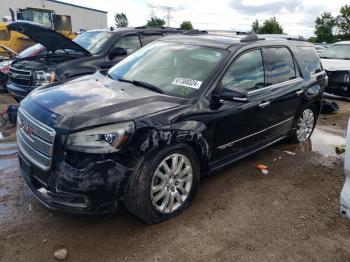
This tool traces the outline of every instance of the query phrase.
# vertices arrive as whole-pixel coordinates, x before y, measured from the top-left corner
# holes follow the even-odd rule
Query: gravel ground
[[[79,216],[50,211],[37,202],[24,185],[19,176],[16,146],[10,134],[13,127],[7,125],[8,139],[0,143],[0,261],[55,261],[54,254],[57,249],[64,248],[68,251],[67,261],[273,261],[350,261],[350,223],[339,216],[339,194],[344,180],[343,167],[343,156],[334,154],[334,146],[344,143],[345,127],[350,114],[350,104],[340,102],[341,112],[334,115],[322,116],[311,140],[303,145],[296,146],[281,143],[249,157],[202,180],[201,186],[192,206],[181,215],[171,220],[152,226],[142,224],[135,218],[123,211],[117,214],[98,216]],[[270,173],[266,175],[261,174],[256,168],[257,163],[268,165]],[[286,150],[297,153],[293,155],[285,153]],[[1,95],[0,104],[4,102],[5,96]]]

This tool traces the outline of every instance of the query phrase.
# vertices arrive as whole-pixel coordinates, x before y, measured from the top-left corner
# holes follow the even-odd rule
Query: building
[[[72,31],[77,32],[82,29],[86,30],[102,28],[107,28],[107,12],[73,4],[61,2],[56,0],[1,0],[0,9],[0,19],[4,17],[10,17],[11,15],[9,9],[10,8],[16,13],[20,9],[33,8],[49,10],[53,11],[58,15],[71,16]]]

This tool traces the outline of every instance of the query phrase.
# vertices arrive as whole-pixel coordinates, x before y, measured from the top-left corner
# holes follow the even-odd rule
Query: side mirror
[[[235,88],[232,89],[224,88],[223,89],[220,96],[221,99],[226,101],[230,101],[243,103],[247,103],[249,102],[248,93],[247,91],[241,89]]]
[[[122,56],[127,55],[127,50],[124,48],[118,47],[114,47],[111,51],[109,55],[109,59],[111,60],[118,56]]]

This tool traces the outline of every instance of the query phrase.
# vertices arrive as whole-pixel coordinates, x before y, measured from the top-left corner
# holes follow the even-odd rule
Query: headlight
[[[55,71],[48,72],[44,71],[35,71],[34,74],[34,81],[39,84],[47,84],[52,83],[56,81],[56,75]]]
[[[111,153],[120,151],[121,147],[127,143],[130,139],[134,131],[134,126],[133,122],[124,122],[126,123],[121,123],[104,126],[71,134],[68,137],[65,145],[65,149],[80,152],[97,154],[102,153]]]
[[[49,83],[50,75],[50,73],[43,71],[35,71],[33,77],[35,82],[39,84],[45,83]]]

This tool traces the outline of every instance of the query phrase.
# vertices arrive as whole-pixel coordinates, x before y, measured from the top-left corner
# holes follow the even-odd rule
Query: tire
[[[318,116],[318,112],[315,106],[313,105],[312,105],[302,110],[301,114],[296,118],[295,129],[289,140],[293,143],[303,143],[308,140],[311,136],[314,130],[316,123],[317,118]]]
[[[124,192],[124,205],[128,211],[145,223],[150,224],[158,223],[171,218],[179,214],[189,207],[200,183],[200,170],[199,159],[191,147],[184,144],[173,145],[163,149],[149,152],[141,162],[142,162],[127,182]],[[172,164],[176,162],[176,155],[178,158],[178,169],[171,170]],[[165,166],[169,166],[170,172],[166,172]]]

